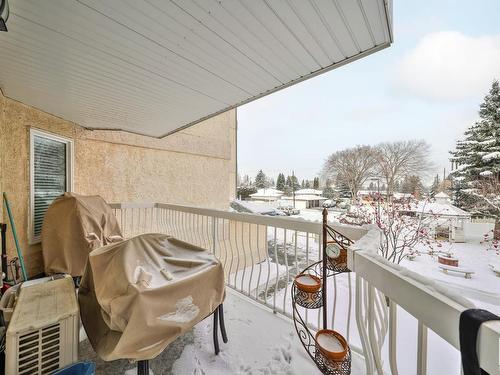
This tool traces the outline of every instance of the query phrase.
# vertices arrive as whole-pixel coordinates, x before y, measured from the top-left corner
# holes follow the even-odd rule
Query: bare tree
[[[338,182],[347,186],[351,195],[352,199],[356,198],[358,192],[367,180],[372,175],[376,162],[373,150],[370,146],[358,146],[335,152],[328,157],[323,168],[323,172],[328,178],[332,177]]]
[[[375,148],[375,152],[377,163],[377,173],[386,180],[387,192],[390,197],[394,191],[394,187],[397,181],[401,180],[405,177],[411,175],[421,176],[427,172],[432,166],[429,157],[430,146],[424,140],[412,140],[408,141],[387,142],[379,144]]]

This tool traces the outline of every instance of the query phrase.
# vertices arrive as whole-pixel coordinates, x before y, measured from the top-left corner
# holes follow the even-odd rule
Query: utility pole
[[[294,172],[292,169],[292,188],[293,204],[294,209],[295,207],[295,190],[294,181],[295,179]]]

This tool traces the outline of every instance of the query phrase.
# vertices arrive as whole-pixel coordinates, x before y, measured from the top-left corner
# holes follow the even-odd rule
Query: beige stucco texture
[[[8,194],[27,268],[29,275],[35,275],[43,271],[40,244],[29,244],[28,240],[30,213],[30,132],[31,128],[70,138],[74,143],[73,191],[82,194],[99,194],[108,202],[162,202],[213,208],[226,209],[230,200],[235,197],[236,183],[236,110],[229,111],[161,139],[142,136],[118,131],[88,130],[76,124],[51,115],[3,96],[0,90],[0,189]],[[8,248],[9,258],[15,256],[15,248],[9,225]],[[6,210],[1,209],[2,222],[8,222]]]

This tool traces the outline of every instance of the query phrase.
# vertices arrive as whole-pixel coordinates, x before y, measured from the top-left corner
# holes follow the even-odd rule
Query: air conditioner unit
[[[15,375],[39,375],[48,374],[77,361],[79,337],[79,311],[73,281],[71,277],[62,278],[33,284],[21,285],[12,317],[7,329],[6,337],[5,362],[5,373]]]

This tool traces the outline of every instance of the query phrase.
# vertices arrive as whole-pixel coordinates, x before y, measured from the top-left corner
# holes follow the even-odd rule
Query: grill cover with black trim
[[[162,352],[167,345],[214,311],[224,298],[224,275],[222,265],[214,256],[203,249],[183,242],[163,234],[145,234],[97,249],[90,254],[79,292],[79,300],[82,322],[93,348],[102,359],[108,361],[122,358],[138,360],[152,359]]]

